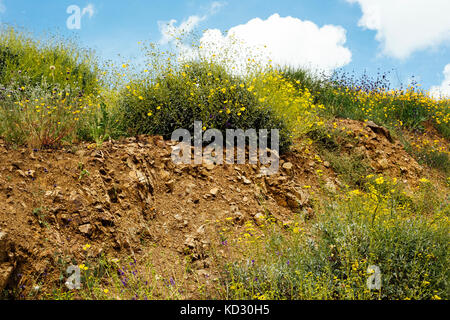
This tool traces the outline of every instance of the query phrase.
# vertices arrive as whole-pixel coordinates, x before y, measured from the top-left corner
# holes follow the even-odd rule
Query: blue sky
[[[444,68],[450,64],[450,26],[447,15],[450,10],[449,0],[408,0],[407,5],[405,0],[283,0],[276,1],[260,0],[229,0],[221,1],[193,0],[184,1],[170,0],[166,1],[140,0],[92,0],[88,1],[68,0],[0,0],[0,22],[22,27],[37,34],[57,33],[78,38],[82,45],[95,49],[98,55],[108,59],[117,59],[118,53],[125,58],[140,57],[139,41],[160,41],[163,37],[161,25],[172,20],[173,31],[184,22],[194,22],[188,27],[196,30],[219,29],[225,35],[225,31],[236,27],[236,33],[255,38],[254,30],[271,31],[267,41],[285,42],[279,55],[284,60],[292,44],[295,52],[310,52],[297,59],[300,63],[310,56],[318,64],[343,66],[347,70],[359,73],[364,71],[376,75],[379,68],[384,71],[394,69],[394,86],[400,81],[406,82],[414,75],[426,89],[436,86],[445,92],[450,85],[450,65],[445,79]],[[70,15],[65,10],[71,5],[89,9],[81,20],[81,29],[69,30],[65,24]],[[318,48],[306,48],[300,39],[312,31],[311,38],[316,39]],[[330,25],[330,37],[319,31],[325,25]],[[313,58],[326,49],[330,54],[318,60]],[[310,21],[317,27],[315,31],[306,25],[304,21]],[[251,27],[250,21],[256,18],[262,19]],[[268,21],[275,13],[279,16]],[[285,17],[295,18],[288,21]]]

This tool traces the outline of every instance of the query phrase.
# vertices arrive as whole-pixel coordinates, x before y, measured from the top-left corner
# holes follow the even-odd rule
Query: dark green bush
[[[237,77],[230,75],[219,65],[203,62],[194,62],[183,66],[179,70],[171,72],[170,70],[152,79],[137,80],[129,84],[123,92],[119,104],[125,119],[122,124],[124,129],[130,134],[158,134],[169,140],[174,130],[181,128],[188,129],[193,135],[194,129],[194,121],[202,121],[205,129],[217,129],[225,133],[225,129],[268,129],[280,129],[280,152],[286,151],[291,143],[290,137],[285,123],[272,109],[261,105],[250,87]]]

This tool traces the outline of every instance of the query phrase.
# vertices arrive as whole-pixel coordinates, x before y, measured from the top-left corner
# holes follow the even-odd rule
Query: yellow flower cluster
[[[421,114],[428,114],[438,124],[448,124],[450,120],[450,108],[448,107],[450,100],[437,100],[433,98],[426,92],[417,89],[416,87],[411,86],[404,90],[383,90],[379,89],[370,91],[356,90],[347,87],[334,89],[333,95],[344,97],[348,99],[347,103],[360,105],[362,114],[367,118],[381,117],[387,120],[395,121],[395,126],[401,127],[406,124],[400,119],[406,115],[409,117],[420,117]],[[393,118],[392,115],[398,115]]]
[[[290,81],[283,76],[281,72],[273,70],[268,70],[259,74],[251,80],[251,85],[249,89],[255,90],[254,94],[258,97],[261,104],[269,107],[275,110],[279,117],[287,123],[291,133],[291,138],[296,138],[308,132],[314,126],[323,124],[317,115],[317,111],[325,106],[314,104],[314,98],[308,89],[300,90]]]

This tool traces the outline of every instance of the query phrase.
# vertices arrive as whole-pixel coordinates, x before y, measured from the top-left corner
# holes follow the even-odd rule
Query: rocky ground
[[[246,221],[258,222],[267,209],[277,221],[289,225],[296,213],[301,211],[314,217],[314,210],[310,204],[311,192],[320,188],[335,192],[344,186],[328,163],[321,160],[312,146],[300,142],[292,152],[282,156],[280,173],[269,177],[260,174],[257,165],[187,165],[175,166],[171,160],[172,142],[165,141],[160,137],[141,136],[120,141],[105,142],[99,149],[96,145],[81,144],[60,150],[46,150],[10,149],[0,140],[0,290],[22,287],[25,297],[39,279],[43,286],[40,291],[50,290],[61,274],[59,263],[61,257],[83,258],[85,254],[83,247],[89,242],[94,257],[103,253],[118,257],[133,256],[139,261],[151,253],[152,264],[162,272],[169,272],[186,279],[187,289],[183,298],[198,298],[197,287],[200,282],[212,287],[219,276],[217,255],[227,260],[228,251],[218,248],[211,256],[212,248],[218,247],[220,226],[212,222],[232,218],[236,232],[243,228]],[[424,170],[386,130],[375,125],[342,119],[337,125],[357,141],[344,146],[344,152],[362,154],[369,162],[374,171],[396,177],[414,186],[423,175]],[[186,273],[186,256],[191,257],[194,272]]]

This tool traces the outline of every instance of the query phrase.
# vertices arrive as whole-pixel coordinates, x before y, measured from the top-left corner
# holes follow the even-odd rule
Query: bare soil
[[[44,280],[41,292],[49,291],[57,282],[61,274],[61,269],[58,261],[59,257],[71,257],[80,261],[86,256],[82,246],[90,243],[94,257],[104,253],[111,257],[134,257],[138,262],[149,258],[157,271],[181,279],[186,283],[182,298],[200,299],[197,287],[204,284],[212,294],[217,294],[217,282],[220,276],[220,261],[227,261],[230,253],[220,247],[220,225],[212,222],[232,217],[236,233],[243,228],[246,221],[257,221],[259,216],[268,210],[275,219],[288,225],[299,211],[314,217],[314,210],[310,204],[311,192],[319,189],[323,181],[332,189],[340,189],[342,184],[327,163],[317,160],[314,148],[299,141],[292,152],[282,157],[279,174],[268,177],[261,175],[257,165],[174,165],[171,160],[172,142],[165,141],[160,137],[141,136],[120,141],[105,142],[100,148],[85,143],[59,150],[46,150],[12,149],[0,140],[0,289],[24,288],[22,294],[26,297],[38,279]],[[424,168],[405,152],[401,144],[387,136],[383,130],[376,130],[358,121],[342,120],[338,125],[350,131],[359,143],[345,146],[347,152],[363,152],[376,172],[400,178],[414,186],[424,174]],[[186,273],[187,255],[194,270]],[[322,170],[324,174],[320,179],[316,170]]]

